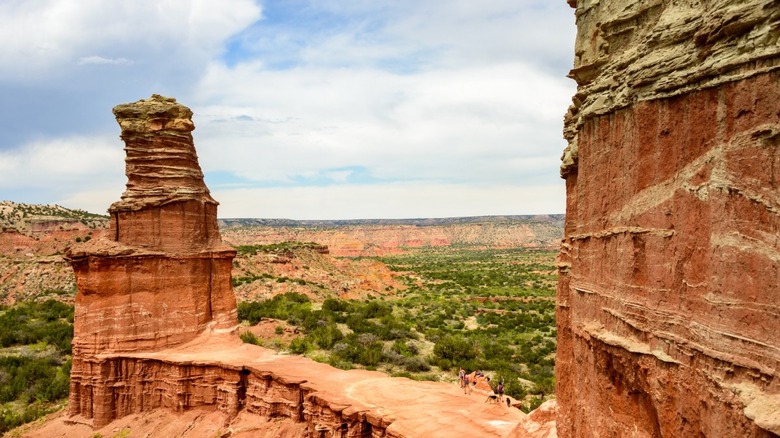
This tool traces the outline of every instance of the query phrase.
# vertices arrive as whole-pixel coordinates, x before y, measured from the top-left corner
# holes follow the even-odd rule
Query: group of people
[[[489,386],[492,388],[492,393],[489,394],[485,402],[492,401],[498,403],[503,403],[504,397],[504,386],[503,382],[499,382],[495,389],[490,382],[490,377],[486,377],[480,370],[475,370],[473,377],[466,373],[464,369],[460,368],[458,373],[459,379],[459,386],[463,389],[465,394],[471,394],[472,390],[472,387],[476,387],[477,381],[477,377],[485,377]],[[507,396],[507,406],[509,406],[510,400]]]

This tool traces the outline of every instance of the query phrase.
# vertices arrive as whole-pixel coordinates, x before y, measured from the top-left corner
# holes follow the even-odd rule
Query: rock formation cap
[[[134,103],[120,104],[112,109],[122,130],[122,135],[129,133],[151,133],[162,130],[170,130],[188,132],[194,131],[194,125],[191,119],[193,114],[189,108],[176,102],[176,98],[166,97],[155,93],[148,99],[142,99]]]
[[[203,174],[199,165],[191,133],[194,129],[192,118],[192,111],[172,98],[154,94],[150,98],[114,107],[113,112],[122,131],[121,136],[125,143],[127,185],[121,199],[110,207],[109,212],[138,210],[179,201],[194,200],[216,205],[218,203],[211,197],[203,179]]]

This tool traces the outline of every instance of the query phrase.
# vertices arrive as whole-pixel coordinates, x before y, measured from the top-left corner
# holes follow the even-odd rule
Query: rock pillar
[[[570,75],[579,86],[565,121],[566,148],[561,169],[567,188],[566,236],[559,260],[557,390],[559,406],[558,431],[561,437],[594,437],[773,436],[780,433],[780,142],[780,2],[773,0],[666,1],[568,0],[575,7],[578,28],[574,66]]]
[[[221,243],[216,217],[218,204],[210,195],[199,166],[192,139],[192,111],[170,98],[154,95],[149,99],[114,107],[125,145],[127,185],[121,200],[110,206],[111,221],[109,239],[96,239],[69,249],[66,257],[75,271],[78,292],[76,297],[70,406],[71,414],[89,414],[99,395],[81,389],[92,380],[88,363],[113,354],[155,351],[183,344],[208,331],[233,329],[237,324],[236,303],[231,284],[231,269],[235,250]]]

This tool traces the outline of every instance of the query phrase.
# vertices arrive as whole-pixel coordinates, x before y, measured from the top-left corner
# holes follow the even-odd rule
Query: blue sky
[[[565,203],[564,183],[558,176],[559,159],[565,144],[561,137],[562,118],[574,92],[574,82],[565,77],[572,64],[575,29],[574,12],[563,0],[357,1],[145,0],[109,3],[101,0],[10,0],[0,5],[0,158],[0,199],[32,203],[51,203],[103,213],[124,191],[124,151],[111,107],[158,94],[171,96],[194,110],[195,142],[207,183],[220,204],[220,216],[310,219],[388,218],[563,213]]]

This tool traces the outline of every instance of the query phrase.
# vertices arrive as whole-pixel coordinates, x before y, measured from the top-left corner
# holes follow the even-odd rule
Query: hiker
[[[464,386],[465,370],[462,368],[460,368],[459,371],[458,376],[459,374],[459,383],[461,388],[465,387]]]
[[[469,384],[469,382],[470,384],[468,375],[464,375],[464,393],[468,395],[469,393],[470,395],[471,389]]]
[[[504,387],[503,382],[499,382],[499,383],[496,389],[496,392],[498,396],[498,401],[501,402],[503,401]]]

